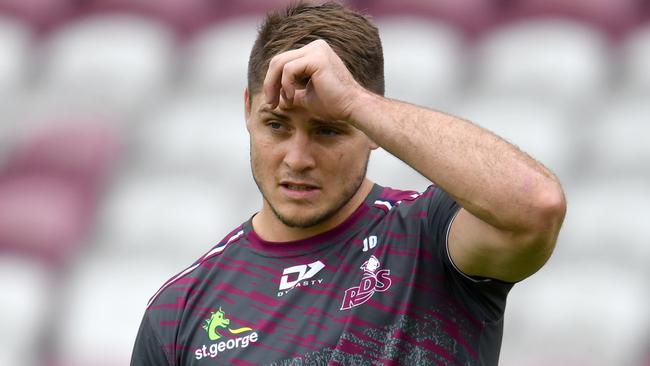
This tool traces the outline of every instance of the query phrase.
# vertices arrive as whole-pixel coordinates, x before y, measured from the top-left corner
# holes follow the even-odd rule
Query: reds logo
[[[383,292],[389,289],[391,285],[390,270],[387,269],[379,270],[380,264],[379,260],[374,256],[372,256],[360,267],[364,272],[361,280],[359,286],[350,288],[345,291],[342,306],[340,310],[345,310],[365,303],[376,291]]]

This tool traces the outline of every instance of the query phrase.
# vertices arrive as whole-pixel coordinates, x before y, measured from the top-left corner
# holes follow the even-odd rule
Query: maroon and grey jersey
[[[455,267],[448,254],[447,239],[450,225],[460,207],[444,192],[433,185],[423,193],[396,190],[375,185],[363,204],[344,222],[332,230],[304,240],[285,243],[268,243],[255,234],[250,219],[235,230],[192,265],[168,281],[150,300],[139,331],[131,361],[131,366],[166,365],[497,365],[502,335],[503,317],[507,293],[513,285],[495,280],[467,277]]]

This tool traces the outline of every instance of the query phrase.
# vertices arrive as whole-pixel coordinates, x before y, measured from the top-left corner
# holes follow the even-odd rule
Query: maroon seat
[[[435,1],[417,0],[405,0],[401,1],[387,0],[357,0],[354,4],[355,7],[374,16],[381,17],[381,16],[404,15],[424,16],[448,22],[471,35],[477,34],[495,21],[497,16],[497,3],[493,0],[439,0]]]
[[[278,9],[282,9],[292,2],[291,0],[267,0],[263,1],[255,0],[240,0],[236,1],[224,0],[219,0],[220,8],[227,17],[235,17],[253,15],[262,15],[270,11]]]
[[[649,24],[650,22],[650,0],[639,0],[641,3],[640,9],[641,14],[640,16],[642,25],[643,24]],[[649,366],[650,366],[650,359],[649,361]]]
[[[0,250],[28,254],[55,264],[62,264],[82,242],[91,227],[98,198],[120,151],[119,139],[116,133],[105,125],[89,124],[67,125],[52,127],[31,133],[21,140],[9,154],[7,163],[0,173]]]
[[[119,12],[130,13],[160,20],[168,24],[180,33],[180,35],[189,35],[213,21],[220,12],[217,1],[209,0],[154,0],[144,1],[122,0],[89,0],[83,7],[83,13]]]
[[[9,160],[6,167],[7,173],[15,175],[43,174],[51,176],[57,176],[69,181],[73,181],[94,192],[102,186],[118,156],[121,149],[120,138],[116,131],[105,123],[86,122],[77,124],[63,121],[59,123],[51,123],[51,127],[39,130],[24,137],[9,154]]]
[[[641,2],[646,0],[575,0],[571,1],[559,0],[521,0],[516,2],[509,2],[507,11],[509,19],[516,18],[514,19],[533,17],[548,16],[573,18],[582,21],[591,23],[613,36],[618,37],[622,35],[639,22],[641,14]]]
[[[89,212],[89,205],[81,191],[72,183],[58,178],[36,175],[25,175],[0,177],[0,251],[24,254],[41,259],[54,264],[62,264],[74,251],[79,245],[84,234],[88,228]]]
[[[64,21],[73,16],[75,12],[74,0],[2,0],[0,3],[0,14],[4,14],[21,19],[29,24],[36,30],[40,32],[49,30]]]

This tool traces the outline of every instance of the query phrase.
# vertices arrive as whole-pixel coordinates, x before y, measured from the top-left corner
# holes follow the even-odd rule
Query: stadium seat
[[[86,2],[84,8],[86,13],[94,14],[101,13],[123,13],[132,14],[159,20],[164,22],[177,31],[180,36],[188,35],[215,20],[220,6],[217,2],[209,0],[155,0],[143,1],[121,0],[91,0]]]
[[[583,131],[585,138],[590,143],[589,159],[585,162],[592,174],[603,177],[611,177],[623,175],[649,178],[650,152],[648,145],[648,136],[650,136],[650,106],[647,101],[647,97],[640,95],[636,98],[629,97],[610,100],[596,108],[593,118]]]
[[[567,260],[573,261],[582,258],[606,258],[612,262],[631,268],[647,269],[650,264],[650,227],[645,213],[650,205],[650,186],[647,178],[615,178],[611,176],[605,176],[600,179],[594,178],[579,184],[568,184],[566,188],[569,205],[564,225],[558,243],[558,252],[562,253]]]
[[[650,74],[648,71],[648,65],[650,65],[650,20],[645,26],[637,29],[633,32],[629,33],[623,42],[622,53],[623,82],[622,87],[625,93],[633,95],[638,94],[646,96],[650,96]]]
[[[0,177],[0,251],[4,251],[23,254],[57,264],[63,264],[71,256],[81,243],[82,238],[88,229],[90,214],[87,201],[74,184],[60,179],[44,176],[12,176]]]
[[[494,94],[527,95],[553,102],[563,102],[570,104],[587,101],[598,96],[607,89],[611,73],[610,49],[605,37],[595,28],[582,23],[562,19],[546,18],[507,24],[495,29],[481,40],[477,48],[477,78],[475,87],[484,94]]]
[[[186,48],[186,69],[185,88],[192,91],[217,93],[220,98],[224,96],[239,101],[243,100],[243,91],[246,86],[248,59],[256,36],[259,19],[252,17],[242,17],[240,18],[232,18],[205,29],[190,40]]]
[[[109,256],[105,254],[88,256],[71,270],[72,279],[65,290],[66,302],[59,317],[60,328],[49,337],[56,354],[56,364],[70,366],[93,366],[128,365],[136,336],[148,300],[163,283],[175,273],[183,269],[147,258],[134,259],[127,256]]]
[[[173,258],[187,264],[197,258],[258,209],[259,202],[248,202],[257,196],[226,186],[220,181],[220,177],[202,177],[188,174],[166,175],[130,174],[118,182],[108,197],[101,213],[97,232],[98,246],[117,255],[136,256],[149,259],[161,258],[166,259]]]
[[[87,194],[94,195],[105,184],[105,180],[109,178],[122,150],[122,144],[121,137],[116,129],[107,122],[92,120],[78,119],[80,120],[61,120],[49,121],[43,126],[31,128],[25,128],[9,155],[9,160],[6,167],[7,172],[14,175],[27,174],[33,174],[53,176],[78,184],[80,188],[88,189]]]
[[[355,3],[356,7],[371,14],[379,19],[384,16],[394,16],[398,15],[417,16],[422,16],[439,21],[445,22],[449,25],[463,31],[470,36],[478,34],[493,23],[496,19],[498,9],[494,0],[443,0],[433,1],[411,0],[394,1],[392,0],[357,0]]]
[[[542,163],[562,178],[569,176],[574,165],[571,152],[580,148],[574,143],[571,116],[567,109],[560,106],[531,98],[510,96],[484,95],[477,94],[468,97],[453,110],[454,114],[466,118],[506,139]]]
[[[134,134],[133,157],[132,161],[140,167],[166,173],[190,172],[219,175],[223,181],[237,180],[237,182],[251,178],[249,159],[249,141],[245,123],[243,92],[239,89],[237,101],[230,101],[226,98],[219,98],[212,94],[185,94],[170,100],[164,105],[145,116],[146,123],[141,125]]]
[[[592,261],[579,258],[562,262],[553,256],[550,263],[534,276],[513,288],[509,296],[505,319],[504,336],[500,365],[507,366],[593,366],[636,365],[645,350],[643,342],[646,331],[650,325],[647,305],[650,301],[650,292],[647,285],[647,272],[631,270],[624,266],[620,266],[605,257]],[[612,247],[619,242],[611,242]]]
[[[15,98],[16,93],[22,92],[32,71],[30,64],[33,59],[32,38],[32,34],[26,26],[10,18],[0,17],[0,97],[2,100]]]
[[[0,3],[0,14],[4,14],[21,20],[27,23],[33,29],[39,33],[44,33],[59,25],[74,16],[75,11],[74,0],[2,0]]]
[[[0,361],[2,365],[41,365],[40,341],[51,338],[51,330],[48,317],[56,314],[48,313],[48,300],[50,281],[50,275],[45,266],[27,259],[10,256],[0,253],[0,282],[2,289],[0,293],[0,353]]]
[[[385,64],[386,96],[430,107],[444,108],[453,102],[458,96],[464,85],[468,55],[465,52],[465,45],[463,37],[454,29],[439,22],[435,22],[419,17],[383,17],[378,22],[379,30],[383,45]]]
[[[220,2],[220,11],[229,18],[235,18],[245,16],[261,16],[270,11],[278,9],[282,9],[293,1],[289,0],[267,0],[263,1],[255,0],[246,0],[230,1],[226,0]]]
[[[174,70],[175,56],[175,44],[173,35],[169,29],[163,25],[145,19],[127,15],[105,15],[85,18],[60,28],[48,41],[45,48],[44,82],[40,87],[65,100],[74,100],[78,105],[97,104],[114,108],[131,110],[153,100],[160,95],[165,94]]]
[[[509,15],[522,20],[534,18],[551,17],[558,17],[567,18],[589,23],[614,36],[618,37],[622,35],[638,22],[639,18],[639,0],[575,0],[571,1],[555,0],[521,0],[508,4]]]
[[[390,187],[407,190],[412,190],[420,192],[424,192],[431,182],[405,163],[381,148],[372,151],[368,166],[367,177],[376,183],[386,187]]]

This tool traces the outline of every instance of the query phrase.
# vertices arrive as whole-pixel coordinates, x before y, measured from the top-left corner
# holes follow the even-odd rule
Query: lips
[[[298,190],[305,191],[313,189],[312,187],[301,185],[283,185],[287,188],[293,190]]]
[[[287,198],[298,200],[313,199],[317,196],[320,191],[320,187],[316,185],[310,183],[304,182],[284,181],[280,183],[281,190]]]
[[[307,191],[316,189],[320,189],[317,185],[309,183],[303,182],[283,181],[279,183],[281,184],[280,185],[286,188],[291,190],[302,191]]]

